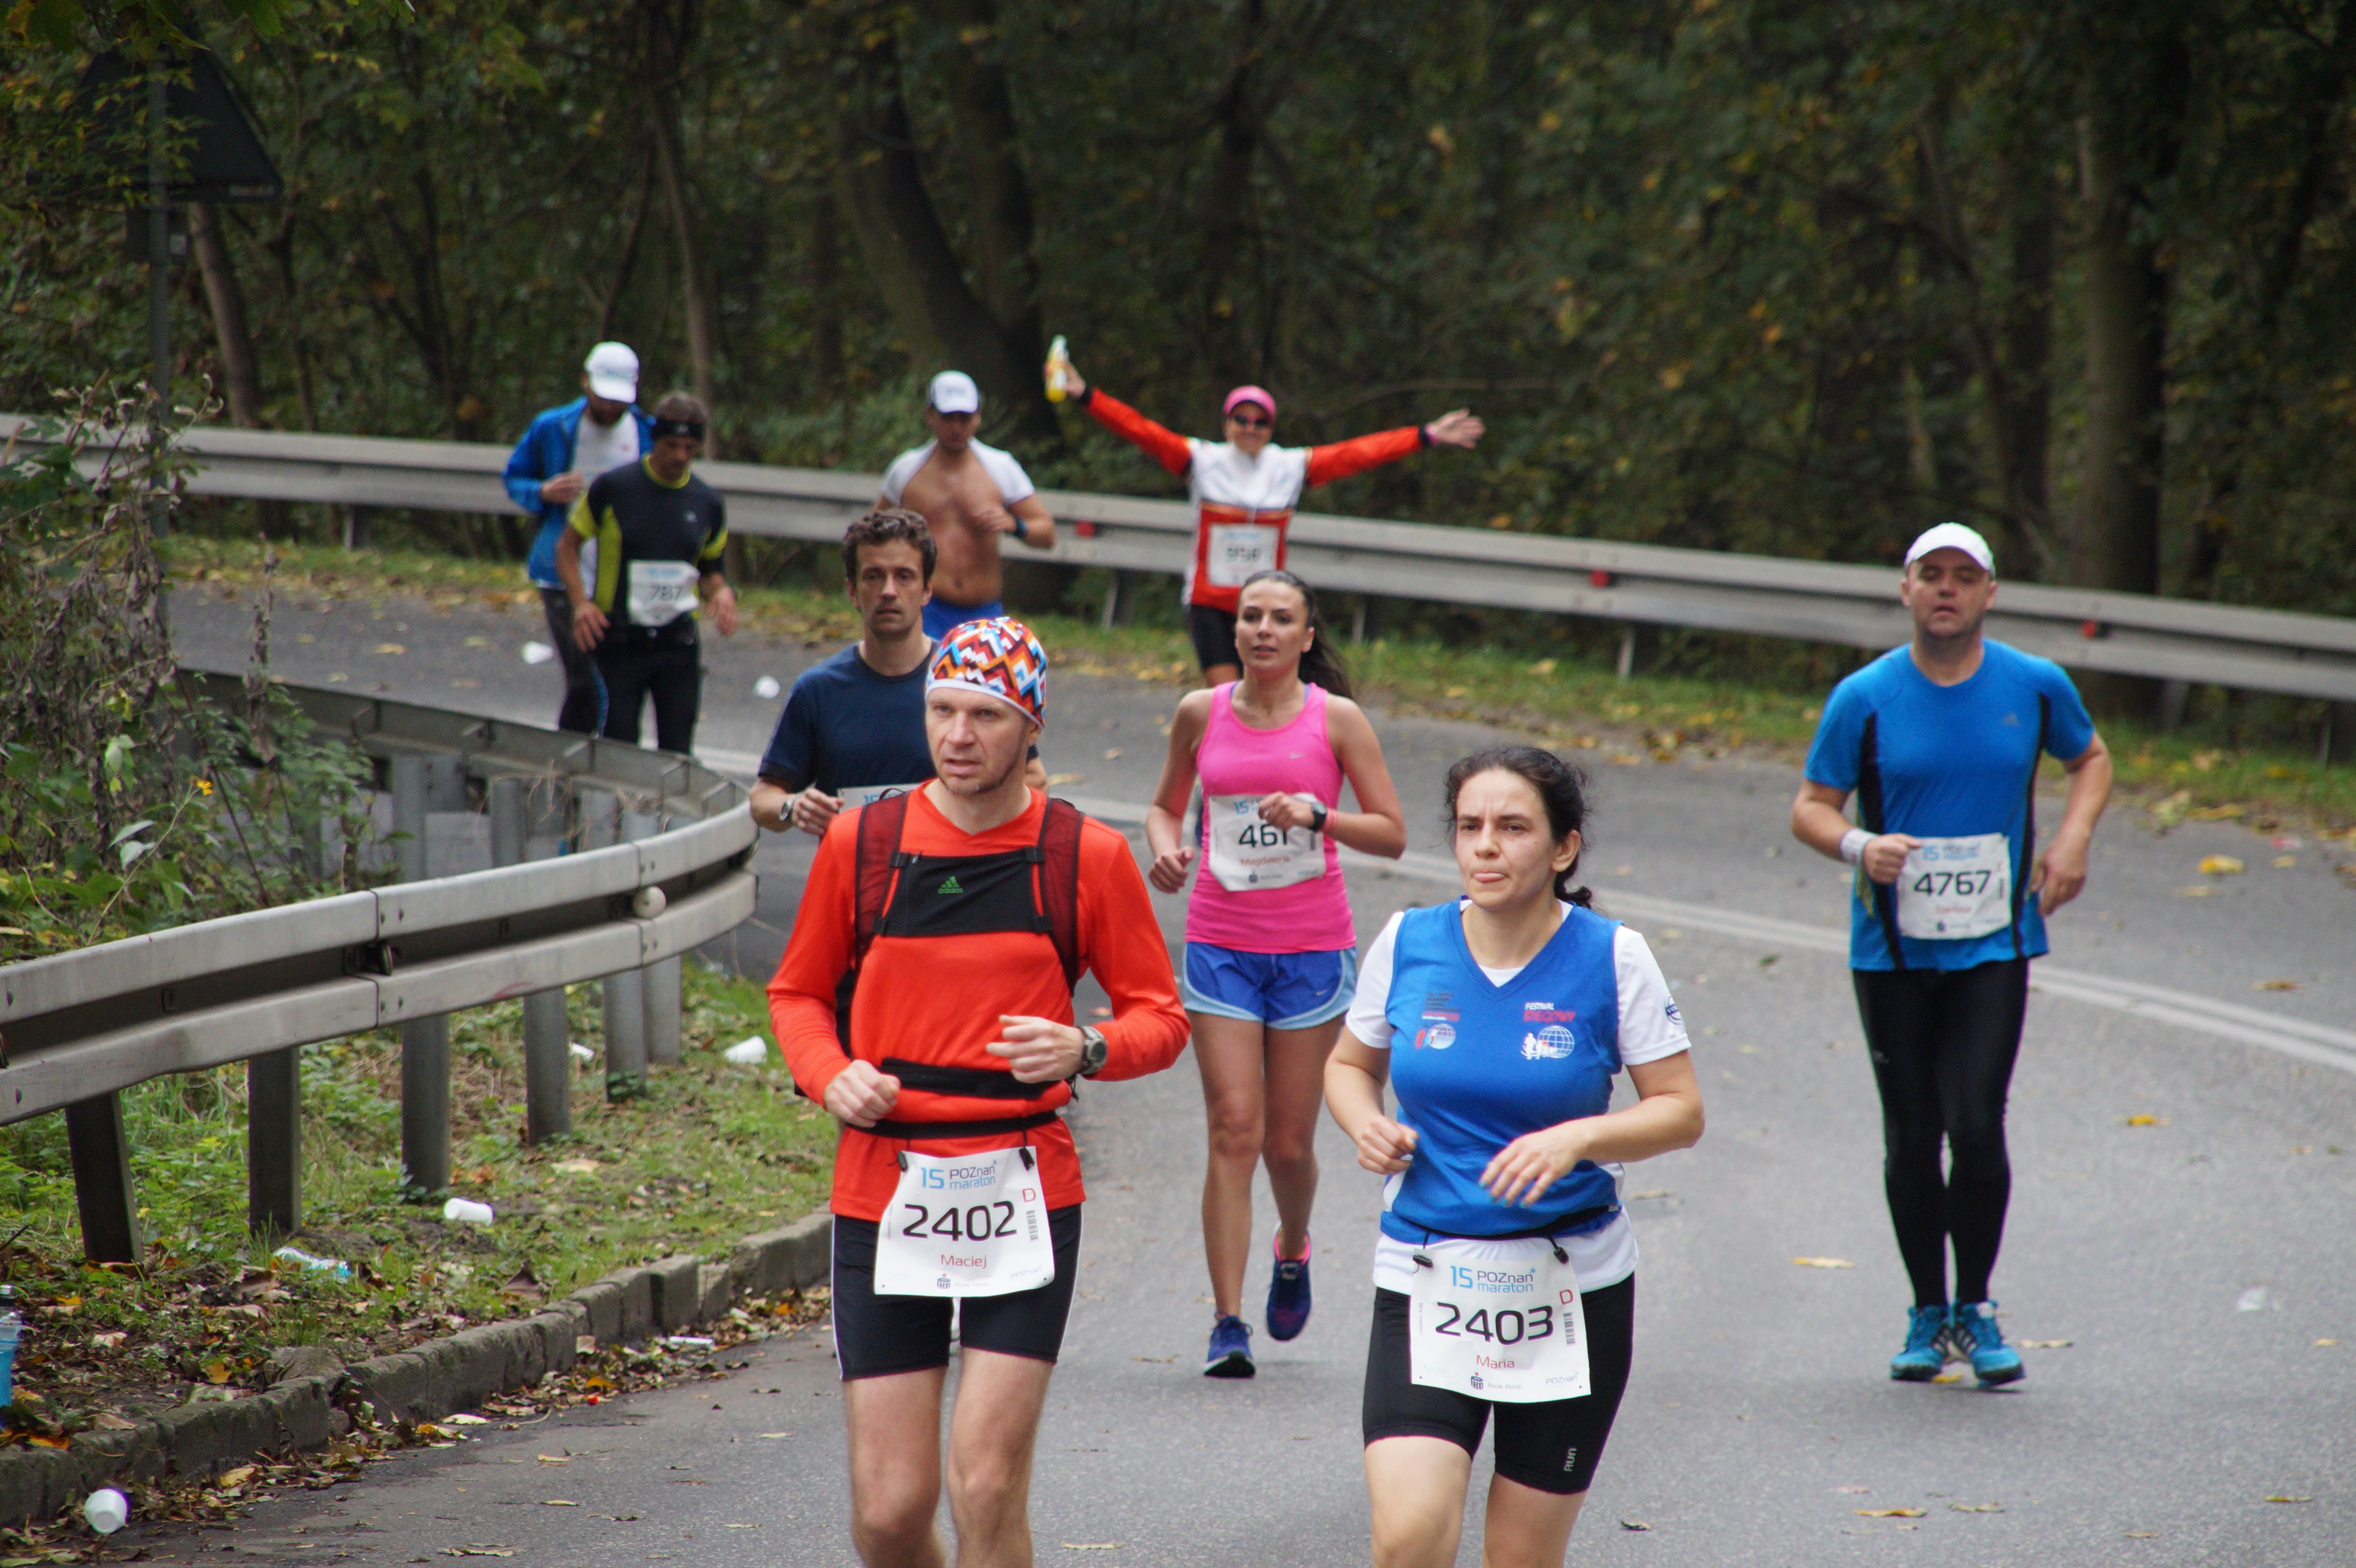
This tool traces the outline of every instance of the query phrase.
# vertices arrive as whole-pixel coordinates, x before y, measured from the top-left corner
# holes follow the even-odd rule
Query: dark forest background
[[[840,0],[237,0],[187,8],[19,0],[0,22],[0,409],[37,412],[57,388],[138,374],[145,359],[145,272],[123,257],[122,211],[91,200],[87,166],[105,162],[70,91],[93,48],[201,38],[241,82],[289,185],[283,204],[201,209],[175,295],[181,385],[208,375],[240,425],[510,442],[536,410],[572,396],[586,346],[616,336],[645,356],[648,394],[678,384],[713,403],[724,456],[872,470],[915,437],[922,376],[954,363],[985,385],[991,426],[1049,484],[1160,493],[1161,472],[1041,397],[1037,364],[1058,332],[1089,377],[1172,424],[1209,434],[1221,389],[1249,379],[1279,392],[1286,441],[1327,440],[1471,404],[1492,426],[1476,457],[1420,459],[1322,494],[1320,509],[1841,560],[1890,561],[1928,521],[1957,517],[1992,534],[2008,576],[2341,613],[2356,611],[2356,271],[2350,256],[2356,0],[946,0],[888,6]],[[519,550],[522,518],[420,519],[449,549]]]

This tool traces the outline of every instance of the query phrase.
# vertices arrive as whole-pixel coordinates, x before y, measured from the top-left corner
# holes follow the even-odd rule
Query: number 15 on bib
[[[933,1157],[907,1151],[898,1189],[879,1230],[873,1286],[878,1295],[939,1296],[989,1296],[1031,1289],[1055,1279],[1055,1263],[1040,1180],[1028,1148],[1020,1147],[960,1157]]]

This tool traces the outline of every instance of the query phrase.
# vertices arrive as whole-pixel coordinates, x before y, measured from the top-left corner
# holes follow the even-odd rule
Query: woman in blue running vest
[[[1656,962],[1640,935],[1591,912],[1587,889],[1573,888],[1586,815],[1581,774],[1553,752],[1513,745],[1462,759],[1448,773],[1446,817],[1464,892],[1454,903],[1395,915],[1363,959],[1355,999],[1326,1073],[1327,1105],[1367,1169],[1387,1177],[1363,1413],[1375,1561],[1387,1568],[1443,1568],[1455,1561],[1473,1456],[1494,1413],[1495,1473],[1487,1497],[1483,1562],[1491,1568],[1558,1568],[1627,1381],[1636,1245],[1617,1199],[1618,1165],[1694,1145],[1704,1118],[1684,1025]],[[1609,1111],[1613,1075],[1624,1067],[1639,1097],[1629,1108]],[[1396,1118],[1385,1112],[1386,1082],[1398,1099]]]

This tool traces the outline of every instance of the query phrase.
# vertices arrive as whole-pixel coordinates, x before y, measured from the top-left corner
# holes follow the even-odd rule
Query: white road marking
[[[2033,968],[2032,989],[2239,1043],[2253,1045],[2356,1075],[2356,1032],[2190,993],[2061,966],[2040,959]],[[1847,952],[1847,932],[1768,916],[1605,889],[1597,897],[1615,912],[1653,922],[1707,931],[1759,944],[1840,955]],[[1447,858],[1411,851],[1392,861],[1344,848],[1342,859],[1351,869],[1404,874],[1453,887],[1460,883],[1456,865]],[[1100,797],[1065,795],[1086,814],[1110,823],[1134,827],[1145,821],[1144,805]],[[751,775],[759,759],[748,753],[705,750],[698,754],[715,769]]]

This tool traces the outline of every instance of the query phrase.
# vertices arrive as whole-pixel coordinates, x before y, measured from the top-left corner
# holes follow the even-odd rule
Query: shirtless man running
[[[924,418],[933,439],[896,458],[884,474],[879,507],[905,507],[925,517],[939,551],[931,600],[924,607],[923,628],[936,641],[960,624],[1004,615],[999,535],[1009,534],[1033,549],[1050,550],[1055,539],[1053,520],[1019,463],[1009,453],[974,439],[980,423],[980,394],[971,377],[952,369],[933,378]]]

